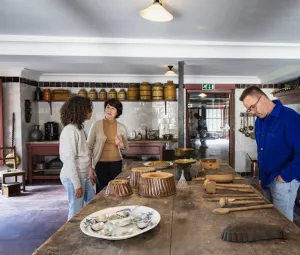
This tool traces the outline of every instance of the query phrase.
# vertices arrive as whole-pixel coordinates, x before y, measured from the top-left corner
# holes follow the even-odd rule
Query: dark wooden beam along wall
[[[184,61],[179,61],[178,64],[178,147],[181,148],[185,147],[184,144],[184,108],[185,110],[184,101]]]

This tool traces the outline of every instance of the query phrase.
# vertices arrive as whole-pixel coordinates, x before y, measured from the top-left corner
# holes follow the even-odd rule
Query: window
[[[206,112],[206,119],[208,132],[215,132],[222,131],[223,121],[223,109],[207,109]]]

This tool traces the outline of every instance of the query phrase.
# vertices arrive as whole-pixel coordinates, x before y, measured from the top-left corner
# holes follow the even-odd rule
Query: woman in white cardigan
[[[60,175],[60,179],[68,194],[69,211],[68,220],[87,203],[92,199],[95,194],[93,187],[93,174],[91,177],[90,174],[91,164],[89,151],[83,127],[84,121],[91,118],[93,106],[91,101],[87,98],[76,96],[66,101],[60,110],[61,117],[61,121],[64,127],[60,136],[60,143],[59,147],[60,155],[63,165]]]
[[[121,173],[122,167],[122,152],[128,148],[128,143],[127,134],[125,126],[116,120],[123,112],[123,107],[121,102],[117,99],[108,99],[104,104],[105,118],[95,122],[92,125],[88,135],[88,143],[92,160],[92,167],[91,171],[96,175],[96,193],[100,192],[108,183],[111,180]]]

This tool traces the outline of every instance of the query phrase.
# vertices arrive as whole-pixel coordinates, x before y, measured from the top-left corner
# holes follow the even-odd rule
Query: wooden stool
[[[8,197],[21,195],[21,187],[22,183],[18,183],[18,182],[16,183],[2,184],[2,195],[6,195],[4,196]]]
[[[9,170],[11,171],[5,170],[1,170],[0,173],[0,177],[2,177],[2,185],[7,184],[6,182],[6,178],[13,177],[14,177],[15,181],[15,183],[18,182],[17,179],[18,176],[22,176],[22,180],[23,192],[25,191],[25,171],[17,169],[13,170]]]

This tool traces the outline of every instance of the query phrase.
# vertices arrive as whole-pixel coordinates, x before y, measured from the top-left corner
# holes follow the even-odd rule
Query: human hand
[[[262,189],[261,180],[259,180],[258,185],[259,188]]]
[[[115,139],[115,144],[121,149],[125,148],[124,147],[124,145],[122,139],[118,136],[116,136]]]
[[[89,171],[90,180],[93,186],[95,183],[96,179],[96,175],[95,170],[91,167]]]
[[[81,186],[80,188],[76,189],[75,190],[75,198],[77,198],[77,199],[83,196],[83,190]]]
[[[283,182],[284,183],[285,182],[279,174],[276,178],[277,181],[279,182]]]

